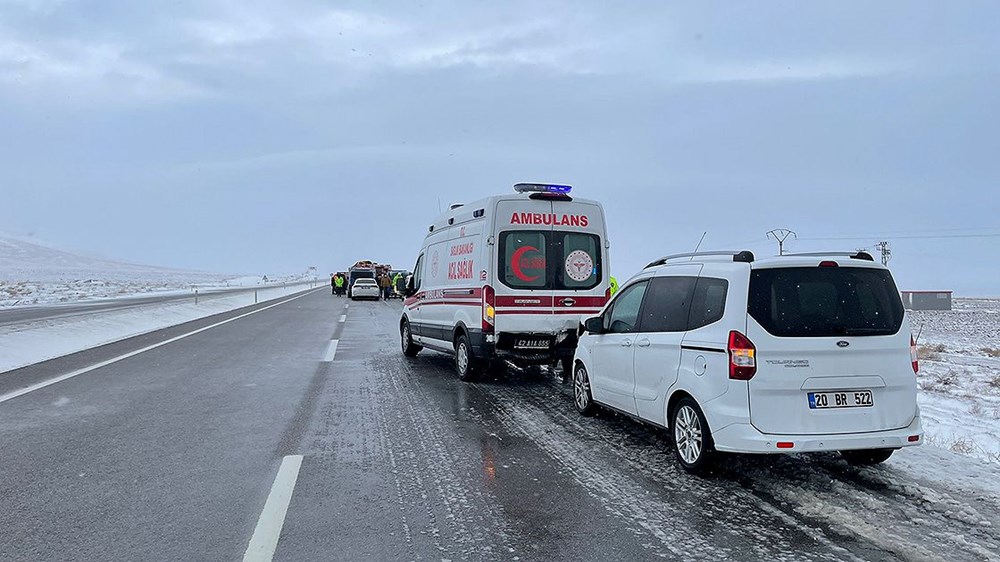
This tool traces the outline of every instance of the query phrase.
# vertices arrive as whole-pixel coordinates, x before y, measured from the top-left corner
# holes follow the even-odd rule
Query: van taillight
[[[914,374],[917,374],[919,370],[918,359],[918,352],[916,343],[911,333],[910,342],[910,352],[911,364]]]
[[[756,374],[755,346],[752,343],[746,336],[735,330],[730,332],[728,343],[728,352],[730,357],[729,378],[735,380],[750,380]]]
[[[482,300],[482,329],[484,333],[493,333],[495,322],[495,292],[491,285],[486,285],[483,287]]]

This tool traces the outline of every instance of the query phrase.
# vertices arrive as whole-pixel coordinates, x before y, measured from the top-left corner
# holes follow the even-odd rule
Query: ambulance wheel
[[[401,337],[401,346],[404,356],[409,357],[415,357],[423,348],[413,342],[410,326],[408,321],[404,320],[401,325],[400,331]]]
[[[456,363],[456,369],[460,380],[467,382],[475,379],[478,373],[480,365],[472,353],[472,347],[469,339],[467,335],[463,333],[458,338],[455,343]]]

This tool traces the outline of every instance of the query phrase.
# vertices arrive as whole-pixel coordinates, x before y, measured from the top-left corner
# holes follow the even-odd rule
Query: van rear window
[[[516,289],[583,290],[597,286],[602,281],[601,249],[600,240],[597,235],[585,233],[557,231],[518,231],[501,232],[499,243],[499,278],[503,284]]]
[[[904,312],[898,291],[888,270],[856,267],[791,267],[754,269],[750,274],[748,313],[768,332],[778,337],[818,337],[891,335],[898,332],[902,323]]]

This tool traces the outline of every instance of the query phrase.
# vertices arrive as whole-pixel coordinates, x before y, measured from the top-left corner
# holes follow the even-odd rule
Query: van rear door
[[[561,318],[561,330],[575,329],[582,317],[599,313],[607,300],[608,270],[605,242],[605,225],[602,207],[594,203],[583,201],[553,201],[553,212],[559,223],[553,226],[552,244],[554,251],[552,270],[552,279],[554,314]]]
[[[888,270],[875,265],[857,265],[846,259],[839,262],[828,260],[809,265],[753,267],[750,275],[746,334],[756,349],[756,373],[748,382],[752,425],[765,434],[825,434],[866,432],[899,429],[908,426],[915,417],[917,388],[909,354],[909,330],[896,286]]]
[[[552,203],[548,200],[518,198],[498,201],[495,220],[496,239],[495,330],[499,332],[551,332],[550,324],[553,301],[549,284],[548,267],[550,234],[552,230],[551,219],[547,225],[543,219],[552,215]]]

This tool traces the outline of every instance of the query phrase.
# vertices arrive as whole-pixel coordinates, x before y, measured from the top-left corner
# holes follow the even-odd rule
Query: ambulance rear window
[[[584,290],[598,286],[602,279],[601,250],[600,239],[597,235],[586,233],[558,231],[509,231],[500,233],[499,250],[499,278],[504,285],[516,289]]]

